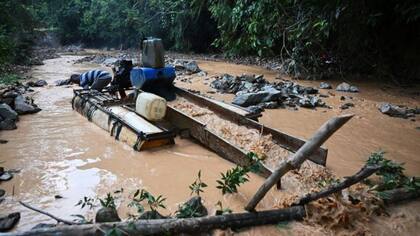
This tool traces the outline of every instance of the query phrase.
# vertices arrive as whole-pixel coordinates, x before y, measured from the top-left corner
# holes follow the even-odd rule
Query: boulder
[[[337,91],[346,92],[351,92],[355,93],[359,92],[359,89],[355,86],[353,86],[347,83],[343,82],[344,83],[339,84],[336,89]]]
[[[264,111],[264,107],[260,105],[253,105],[255,106],[250,106],[245,109],[250,112],[252,114],[259,114]]]
[[[341,104],[340,109],[344,110],[347,109],[349,109],[350,107],[354,107],[354,104],[352,103],[346,103],[342,105]]]
[[[10,97],[8,98],[0,98],[0,104],[4,103],[5,104],[9,105],[11,107],[15,106],[14,105],[14,98],[10,98]]]
[[[6,232],[10,230],[19,222],[20,218],[20,213],[18,212],[14,212],[16,213],[13,213],[3,216],[0,217],[0,232]]]
[[[202,200],[200,196],[195,196],[180,206],[180,210],[178,210],[178,212],[188,208],[188,212],[192,214],[188,216],[184,215],[181,216],[179,213],[177,214],[177,218],[181,218],[188,217],[188,218],[193,217],[200,217],[207,216],[208,214],[208,212],[206,208],[202,203]]]
[[[117,210],[115,208],[107,207],[103,207],[96,213],[95,220],[96,223],[114,222],[118,222],[122,220],[119,218]]]
[[[17,129],[16,122],[17,121],[13,120],[7,119],[8,120],[4,120],[0,121],[0,130],[12,130]]]
[[[39,80],[35,82],[35,87],[42,87],[48,85],[47,81],[45,80]]]
[[[332,89],[332,87],[329,83],[323,82],[321,82],[319,88],[322,89]]]
[[[258,104],[266,100],[264,99],[270,95],[270,93],[266,91],[262,91],[262,92],[251,93],[247,93],[239,95],[235,97],[232,103],[239,106],[246,107]]]
[[[26,99],[21,95],[20,95],[16,97],[14,102],[15,104],[15,110],[19,115],[26,114],[32,114],[41,111],[41,109],[34,105],[32,105],[26,102]]]
[[[185,63],[184,62],[184,66],[186,70],[191,72],[193,73],[197,73],[201,71],[201,70],[198,65],[196,61],[189,61]]]
[[[312,108],[325,106],[325,103],[319,98],[315,96],[304,96],[299,99],[298,103],[300,107],[308,108]]]
[[[139,216],[139,219],[147,220],[152,219],[165,219],[166,217],[161,215],[159,212],[155,211],[147,211],[145,212]]]
[[[17,121],[18,119],[18,113],[12,109],[9,105],[5,104],[0,104],[0,117],[4,120],[8,120]]]
[[[2,97],[5,98],[16,98],[19,94],[18,92],[11,90],[13,91],[8,91],[3,94]]]
[[[397,106],[398,105],[393,105],[389,103],[384,103],[379,106],[379,111],[384,114],[394,117],[406,118],[414,116],[414,114],[407,111],[409,110],[405,107]]]

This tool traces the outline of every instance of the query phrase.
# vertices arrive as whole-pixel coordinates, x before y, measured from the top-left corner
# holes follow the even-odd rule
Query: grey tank
[[[165,66],[164,57],[164,49],[163,44],[161,39],[155,38],[150,38],[143,41],[142,60],[142,65],[143,67],[156,68],[162,68]]]

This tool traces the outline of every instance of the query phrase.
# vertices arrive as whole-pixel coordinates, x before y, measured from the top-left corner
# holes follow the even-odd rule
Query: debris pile
[[[410,108],[406,106],[392,105],[394,104],[387,103],[383,103],[378,108],[380,112],[389,116],[394,117],[405,118],[405,119],[413,117],[415,117],[415,115],[420,114],[420,108]]]
[[[11,130],[16,129],[16,122],[19,120],[18,115],[31,114],[41,111],[41,109],[34,103],[33,99],[29,96],[25,96],[26,92],[31,92],[35,91],[29,87],[41,87],[46,85],[48,83],[44,80],[40,80],[35,82],[30,81],[25,85],[18,83],[10,86],[0,87],[0,130]]]
[[[288,80],[282,80],[278,82],[272,83],[265,80],[263,75],[254,75],[244,74],[240,76],[233,76],[228,74],[224,74],[213,81],[210,86],[222,93],[232,93],[236,95],[232,103],[243,107],[247,107],[251,110],[260,109],[273,109],[279,107],[292,107],[296,108],[298,106],[308,108],[327,107],[325,103],[319,98],[317,89],[310,87],[305,87]]]

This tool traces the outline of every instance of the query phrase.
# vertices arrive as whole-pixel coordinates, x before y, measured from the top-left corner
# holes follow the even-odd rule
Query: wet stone
[[[36,106],[32,104],[29,104],[22,95],[20,95],[15,98],[15,110],[19,115],[28,114],[32,114],[41,111],[41,109]]]
[[[346,92],[350,92],[355,93],[359,92],[359,89],[357,87],[344,82],[340,84],[339,84],[336,89],[336,91]]]
[[[14,91],[7,91],[9,92],[5,92],[2,96],[4,98],[14,98],[18,96],[19,94],[18,92]]]
[[[12,120],[8,120],[10,119],[6,120],[0,121],[0,130],[12,130],[17,129],[16,122],[17,121]]]
[[[332,89],[332,87],[329,83],[323,82],[321,82],[319,88],[322,89]]]
[[[379,111],[384,114],[388,115],[392,117],[408,118],[414,116],[414,113],[412,109],[409,109],[406,107],[399,106],[388,103],[384,103],[379,106]]]
[[[18,120],[18,113],[12,109],[9,105],[5,104],[0,104],[0,117],[4,120],[11,120],[15,121]]]
[[[8,181],[12,179],[13,177],[14,176],[10,173],[8,172],[4,172],[2,173],[4,174],[0,175],[0,181]]]
[[[206,208],[202,203],[202,200],[200,196],[195,196],[180,206],[181,210],[183,208],[187,208],[191,209],[194,214],[192,217],[200,217],[207,216],[208,214],[208,212]]]
[[[0,232],[6,232],[10,230],[19,222],[20,218],[20,214],[19,212],[15,212],[5,216],[0,216]]]
[[[8,143],[8,140],[6,140],[0,139],[0,144],[4,144]]]
[[[118,222],[122,220],[119,218],[117,210],[114,208],[107,207],[103,207],[96,213],[95,220],[96,223],[113,222]]]
[[[0,189],[0,197],[1,199],[4,195],[5,197],[6,191],[4,189]]]
[[[354,104],[352,103],[346,103],[342,105],[341,104],[340,109],[344,110],[347,109],[349,109],[350,107],[354,107]]]

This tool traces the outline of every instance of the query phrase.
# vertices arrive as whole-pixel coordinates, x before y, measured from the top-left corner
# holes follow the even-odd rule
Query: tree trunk
[[[272,187],[274,185],[281,179],[281,177],[291,170],[299,168],[302,163],[316,150],[336,131],[341,127],[355,115],[352,114],[335,117],[326,122],[315,134],[312,138],[305,143],[299,150],[285,161],[283,161],[277,169],[273,173],[263,184],[247,205],[245,209],[249,211],[254,211],[255,207]]]
[[[270,224],[275,224],[282,221],[302,220],[306,213],[304,207],[300,206],[294,206],[289,208],[249,213],[248,212],[195,218],[179,219],[143,220],[126,222],[78,225],[62,226],[51,228],[38,229],[25,232],[19,232],[15,234],[5,234],[8,235],[33,236],[38,235],[75,235],[79,236],[104,235],[111,230],[119,231],[123,235],[170,235],[182,233],[190,233],[207,232],[213,229],[238,228],[247,227]]]

